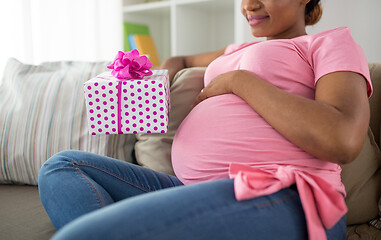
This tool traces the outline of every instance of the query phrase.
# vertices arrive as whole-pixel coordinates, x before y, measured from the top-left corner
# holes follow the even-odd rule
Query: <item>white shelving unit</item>
[[[130,5],[124,5],[123,10],[123,17],[125,21],[143,24],[147,24],[154,39],[161,61],[171,56],[186,55],[195,54],[220,49],[233,42],[243,42],[249,29],[239,10],[241,0],[164,0],[162,1],[145,3]]]
[[[240,6],[241,0],[165,0],[153,2],[131,5],[124,4],[123,11],[123,16],[125,21],[147,24],[155,40],[161,60],[168,58],[170,56],[192,54],[219,49],[233,42],[238,43],[259,40],[264,40],[252,37],[247,23],[240,13]],[[380,61],[380,55],[378,49],[380,49],[379,41],[381,34],[380,28],[376,28],[369,32],[364,26],[370,26],[376,22],[379,22],[380,16],[377,12],[381,5],[381,1],[377,0],[371,0],[366,4],[362,4],[358,1],[348,1],[347,6],[349,10],[346,12],[357,12],[361,18],[353,18],[351,14],[336,14],[341,11],[342,6],[341,1],[335,1],[323,0],[323,16],[320,22],[315,26],[307,28],[307,32],[311,34],[316,33],[341,26],[349,26],[356,41],[363,47],[368,59],[375,62]]]

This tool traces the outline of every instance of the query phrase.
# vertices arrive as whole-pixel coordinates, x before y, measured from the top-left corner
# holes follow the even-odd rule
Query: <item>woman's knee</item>
[[[48,159],[42,166],[39,172],[38,180],[39,184],[40,185],[45,179],[46,178],[50,176],[56,171],[63,168],[68,167],[71,165],[72,158],[73,154],[77,153],[79,151],[71,150],[68,150],[57,153]]]

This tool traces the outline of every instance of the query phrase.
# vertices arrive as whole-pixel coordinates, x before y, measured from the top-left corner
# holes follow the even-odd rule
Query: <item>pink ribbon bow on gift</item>
[[[112,64],[106,67],[109,69],[114,69],[111,73],[114,77],[118,79],[118,83],[117,87],[118,91],[117,93],[118,101],[117,117],[118,131],[119,135],[123,133],[121,127],[121,101],[122,103],[121,94],[121,86],[122,86],[121,82],[125,80],[134,79],[142,79],[146,76],[150,76],[154,73],[149,69],[152,68],[152,64],[146,56],[140,56],[138,50],[134,49],[134,50],[127,52],[118,51],[118,52]]]
[[[255,167],[239,164],[231,164],[229,172],[230,178],[234,180],[234,188],[236,199],[239,201],[249,199],[274,193],[295,183],[297,187],[305,214],[306,218],[309,238],[311,240],[322,240],[327,239],[324,228],[328,229],[334,226],[346,212],[347,210],[343,195],[338,192],[327,182],[322,178],[312,174],[305,170],[299,169],[289,166],[276,166],[275,170],[264,170],[259,167]]]
[[[112,64],[106,67],[113,70],[111,74],[116,78],[121,80],[136,79],[142,79],[143,77],[152,75],[151,67],[152,69],[152,64],[146,56],[140,56],[138,50],[135,49],[131,51],[125,52],[119,51],[116,56]]]

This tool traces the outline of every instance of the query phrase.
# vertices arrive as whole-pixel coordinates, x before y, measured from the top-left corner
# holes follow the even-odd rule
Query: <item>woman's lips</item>
[[[263,22],[269,18],[269,16],[257,15],[249,15],[247,16],[248,20],[248,21],[251,26],[255,26]]]

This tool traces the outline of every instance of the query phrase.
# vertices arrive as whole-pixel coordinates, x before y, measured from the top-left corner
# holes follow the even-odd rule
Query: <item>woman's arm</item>
[[[239,96],[244,100],[273,127],[285,137],[299,147],[320,159],[342,164],[351,162],[360,153],[369,125],[370,114],[366,82],[360,74],[349,72],[337,72],[326,75],[319,79],[316,87],[315,100],[307,99],[284,91],[261,79],[249,71],[238,70],[219,75],[201,92],[195,104],[209,97],[226,93],[233,93]]]
[[[163,69],[168,69],[169,73],[169,77],[171,81],[177,72],[185,68],[196,67],[205,67],[209,65],[212,61],[223,54],[224,54],[225,49],[226,48],[211,52],[188,56],[184,56],[172,57],[166,60],[161,64],[160,68]]]

